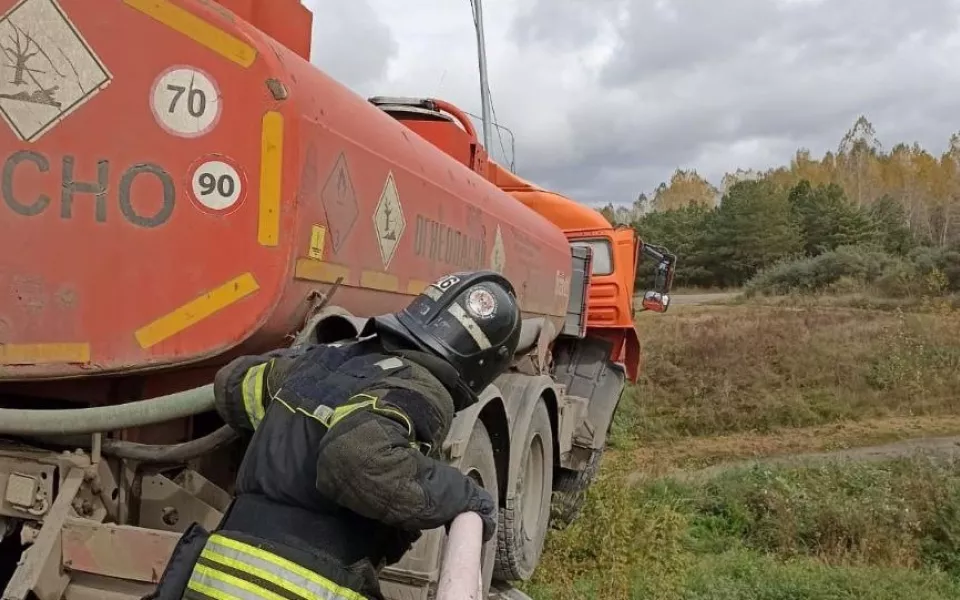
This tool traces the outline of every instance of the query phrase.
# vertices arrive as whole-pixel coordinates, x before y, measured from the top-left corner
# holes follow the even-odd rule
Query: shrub
[[[761,294],[817,293],[825,291],[842,280],[857,282],[864,286],[876,280],[887,270],[897,264],[897,259],[881,251],[856,247],[843,247],[813,257],[783,261],[760,273],[747,284],[746,291],[748,295]]]
[[[758,274],[746,286],[747,296],[831,293],[848,293],[859,290],[869,290],[891,298],[934,296],[960,291],[960,251],[929,248],[918,248],[903,258],[888,254],[873,247],[846,246],[816,256],[782,261]]]

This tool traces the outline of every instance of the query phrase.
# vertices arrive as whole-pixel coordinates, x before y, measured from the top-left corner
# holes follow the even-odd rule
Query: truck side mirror
[[[643,310],[651,310],[660,313],[666,313],[670,303],[670,298],[669,294],[663,293],[654,290],[650,290],[645,292],[642,303]]]
[[[641,248],[644,256],[654,259],[657,263],[655,270],[655,281],[652,290],[666,296],[671,289],[674,277],[677,259],[676,256],[668,252],[665,248],[656,246],[649,244],[643,244]]]

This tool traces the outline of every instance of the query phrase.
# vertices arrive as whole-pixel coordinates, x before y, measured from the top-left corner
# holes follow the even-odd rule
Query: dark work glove
[[[401,529],[396,529],[393,535],[395,536],[391,543],[386,545],[389,549],[394,549],[398,552],[388,552],[385,556],[386,564],[391,565],[401,560],[406,553],[410,550],[413,544],[417,542],[422,535],[421,531],[413,531]]]
[[[475,512],[479,514],[483,522],[483,541],[487,542],[493,537],[496,531],[497,521],[497,516],[495,508],[495,504],[489,492],[476,484],[474,487],[475,492],[468,503],[467,510]]]

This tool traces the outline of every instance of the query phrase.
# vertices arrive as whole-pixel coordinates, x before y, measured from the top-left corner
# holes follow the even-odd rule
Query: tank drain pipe
[[[480,600],[482,595],[482,520],[476,512],[464,512],[457,516],[451,524],[447,539],[437,592],[436,600]]]
[[[46,436],[83,435],[144,426],[183,418],[214,410],[214,400],[213,383],[201,387],[151,399],[110,406],[59,410],[0,409],[0,435],[33,436]]]

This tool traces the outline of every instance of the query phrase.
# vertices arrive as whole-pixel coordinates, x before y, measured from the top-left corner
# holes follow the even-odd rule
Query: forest
[[[805,149],[799,149],[789,165],[762,172],[739,170],[724,177],[719,189],[692,170],[676,170],[669,183],[662,183],[650,197],[642,193],[632,207],[605,206],[601,211],[613,222],[632,225],[643,240],[666,246],[679,257],[675,286],[705,288],[747,287],[748,291],[776,293],[830,291],[867,287],[888,296],[940,295],[960,291],[960,134],[951,135],[948,150],[938,157],[916,144],[898,143],[886,151],[869,120],[861,115],[842,139],[836,152],[828,152],[818,159]],[[637,276],[645,277],[649,265],[641,265]]]

